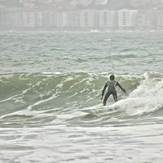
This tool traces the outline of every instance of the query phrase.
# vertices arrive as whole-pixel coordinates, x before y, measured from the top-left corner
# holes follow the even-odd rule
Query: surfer
[[[115,87],[118,86],[119,86],[120,89],[125,93],[126,93],[127,96],[128,94],[124,88],[121,88],[123,87],[119,84],[120,83],[114,80],[115,78],[114,74],[113,76],[112,74],[110,77],[110,80],[106,82],[102,91],[102,95],[101,100],[103,100],[103,104],[105,107],[106,103],[106,102],[110,95],[112,95],[114,99],[115,103],[117,100],[117,92]],[[105,91],[108,86],[108,90],[106,94],[105,93],[105,98],[104,95]]]

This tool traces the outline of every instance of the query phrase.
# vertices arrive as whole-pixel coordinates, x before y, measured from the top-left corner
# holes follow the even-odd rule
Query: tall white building
[[[28,21],[29,27],[34,28],[35,26],[35,18],[36,20],[35,16],[35,12],[31,11],[31,13],[30,11],[28,15],[29,17],[29,23]]]
[[[57,12],[57,27],[60,28],[68,27],[69,25],[69,18],[68,20],[69,16],[68,18],[68,12],[66,11],[61,11]]]
[[[80,23],[79,17],[80,19],[79,15],[80,15],[79,11],[74,10],[76,11],[69,11],[69,27],[72,28],[79,28],[79,21]]]
[[[89,29],[94,28],[98,28],[99,22],[99,12],[96,10],[82,10],[80,13],[80,25],[78,25],[82,28],[91,28]]]
[[[163,29],[163,12],[159,14],[158,17],[158,29]]]
[[[138,13],[138,27],[142,29],[157,29],[157,27],[161,25],[161,22],[158,20],[161,20],[161,13],[158,13],[158,10],[151,8],[152,9],[143,10],[139,10]]]
[[[133,29],[135,28],[137,24],[136,25],[137,19],[137,15],[138,11],[137,10],[129,9],[122,9],[118,11],[118,25],[119,29]]]
[[[118,14],[116,10],[105,10],[107,9],[99,11],[99,27],[101,28],[116,29],[117,29]]]
[[[23,24],[24,28],[29,29],[29,28],[34,29],[38,29],[42,27],[42,16],[43,18],[42,13],[41,11],[27,10],[25,10],[23,13]]]
[[[45,28],[51,28],[56,27],[57,23],[57,16],[56,11],[52,10],[44,10],[46,9],[42,10],[42,27]]]

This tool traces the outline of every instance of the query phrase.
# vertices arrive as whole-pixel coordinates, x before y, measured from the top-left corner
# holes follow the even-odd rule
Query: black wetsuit
[[[116,103],[117,99],[117,92],[115,87],[118,86],[119,86],[119,87],[122,91],[126,93],[125,89],[123,89],[121,85],[116,81],[114,80],[110,80],[109,82],[108,80],[104,86],[103,90],[102,91],[102,96],[104,96],[105,91],[108,86],[108,89],[107,94],[106,92],[103,102],[104,107],[106,104],[106,102],[110,95],[113,95],[114,100]]]

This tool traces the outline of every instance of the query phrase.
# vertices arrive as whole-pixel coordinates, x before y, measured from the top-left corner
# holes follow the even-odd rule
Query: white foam
[[[158,82],[150,82],[150,80],[146,80],[131,93],[129,97],[116,103],[111,106],[114,107],[118,107],[121,109],[125,110],[127,114],[134,115],[139,115],[141,114],[153,112],[159,109],[163,106],[163,99],[162,101],[163,93],[163,79]]]

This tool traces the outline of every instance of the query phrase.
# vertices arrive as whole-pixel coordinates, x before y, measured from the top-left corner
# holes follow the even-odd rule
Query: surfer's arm
[[[125,93],[127,93],[125,89],[123,88],[122,87],[119,83],[118,81],[116,85]]]
[[[107,87],[107,82],[104,86],[102,91],[102,95],[101,100],[103,99],[104,94]]]

